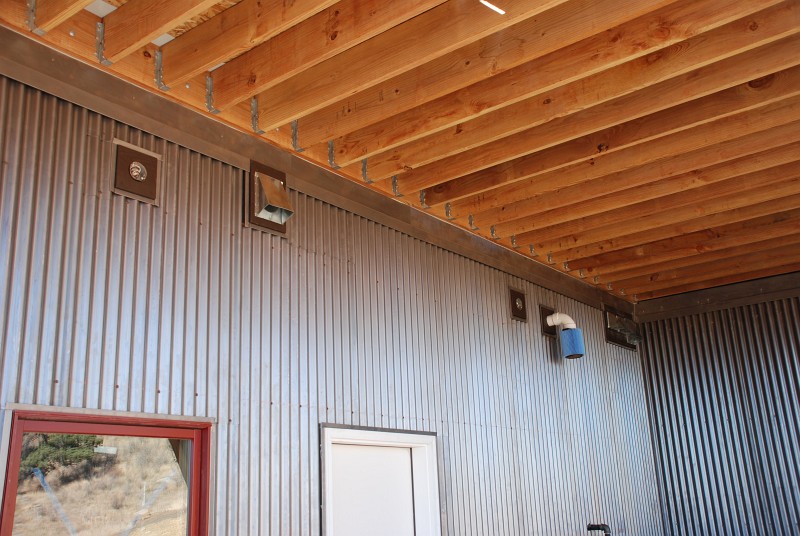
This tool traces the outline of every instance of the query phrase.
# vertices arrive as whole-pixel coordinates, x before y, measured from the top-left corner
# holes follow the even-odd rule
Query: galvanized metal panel
[[[317,534],[320,526],[318,425],[323,422],[437,432],[443,531],[450,535],[584,534],[587,522],[608,522],[618,534],[662,535],[642,373],[637,354],[604,343],[600,311],[297,192],[290,194],[297,211],[285,239],[241,226],[245,172],[5,79],[0,79],[2,178],[0,198],[0,401],[216,418],[216,442],[213,523],[216,534]],[[159,208],[115,195],[109,189],[114,137],[163,155],[163,196]],[[542,302],[573,315],[585,332],[588,357],[575,361],[561,360],[541,333],[536,319],[525,325],[509,319],[507,287],[523,289],[533,310]]]
[[[796,534],[800,527],[800,355],[800,299],[794,297],[779,300],[651,322],[644,325],[645,335],[643,355],[663,504],[662,516],[668,532],[679,534]]]

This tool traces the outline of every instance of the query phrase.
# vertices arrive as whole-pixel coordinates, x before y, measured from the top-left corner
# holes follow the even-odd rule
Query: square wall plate
[[[555,313],[555,309],[542,305],[539,306],[541,327],[543,335],[555,339],[557,336],[557,330],[556,326],[549,326],[547,322],[547,317]]]
[[[523,322],[527,322],[527,312],[526,297],[523,292],[513,289],[509,289],[510,293],[510,312],[513,319]]]
[[[160,179],[161,155],[150,152],[119,140],[114,140],[115,152],[115,165],[112,189],[114,193],[158,206],[160,195]]]

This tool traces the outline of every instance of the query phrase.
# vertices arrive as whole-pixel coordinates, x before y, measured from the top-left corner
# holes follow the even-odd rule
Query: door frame
[[[412,481],[416,536],[440,536],[441,533],[436,433],[393,429],[360,427],[322,423],[320,427],[320,473],[321,495],[321,536],[343,536],[334,534],[332,527],[333,510],[326,507],[331,501],[333,487],[332,476],[332,464],[325,461],[334,459],[332,449],[334,444],[411,448],[412,468]]]

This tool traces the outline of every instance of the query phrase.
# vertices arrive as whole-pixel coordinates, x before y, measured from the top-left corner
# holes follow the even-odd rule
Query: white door
[[[341,444],[334,444],[332,449],[333,455],[333,492],[330,505],[333,511],[333,533],[354,536],[414,536],[414,516],[411,448]]]
[[[432,434],[336,427],[324,424],[321,429],[322,435],[323,520],[325,536],[441,536],[438,492],[438,474],[436,456],[436,437]]]

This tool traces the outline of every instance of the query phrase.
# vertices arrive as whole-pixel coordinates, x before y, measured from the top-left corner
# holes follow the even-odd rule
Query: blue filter
[[[562,357],[569,359],[580,358],[585,354],[585,348],[581,329],[576,328],[572,329],[562,329],[560,335]]]

